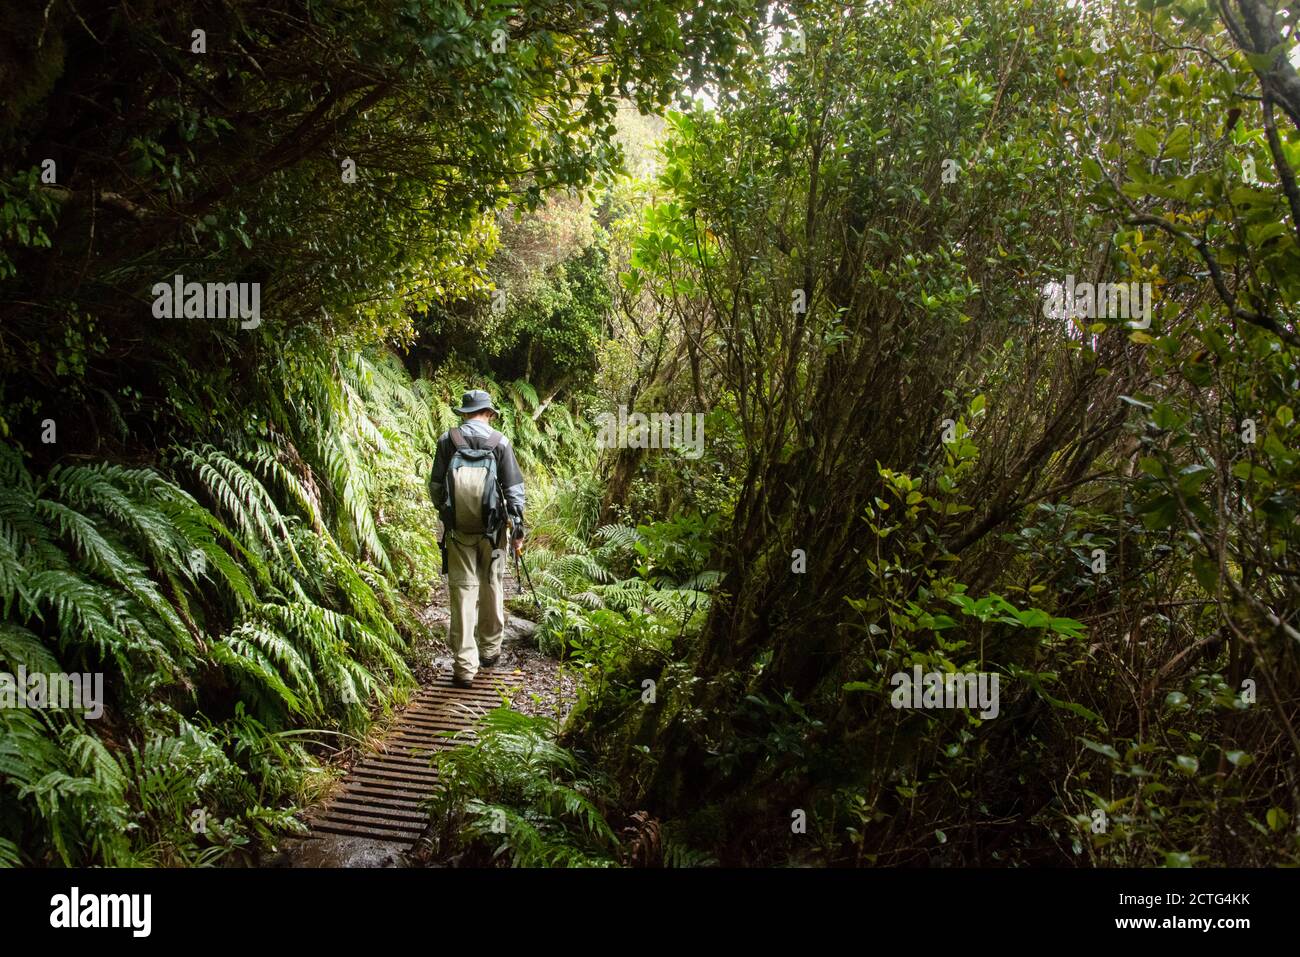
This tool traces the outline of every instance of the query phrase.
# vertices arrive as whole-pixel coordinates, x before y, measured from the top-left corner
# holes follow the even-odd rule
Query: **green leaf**
[[[1143,472],[1157,478],[1164,478],[1166,474],[1164,465],[1158,458],[1147,456],[1140,459],[1138,465],[1139,469]]]
[[[1183,374],[1190,382],[1199,387],[1207,387],[1211,384],[1213,376],[1211,368],[1206,362],[1188,362],[1183,365]]]
[[[1077,620],[1066,617],[1052,617],[1049,626],[1053,632],[1074,638],[1084,638],[1086,633],[1084,624]]]
[[[1153,131],[1145,127],[1140,127],[1134,133],[1134,141],[1139,150],[1148,156],[1153,157],[1159,154],[1159,140]]]
[[[1111,759],[1116,761],[1120,760],[1120,756],[1114,747],[1108,744],[1096,742],[1084,737],[1080,736],[1079,740],[1088,748]]]
[[[1191,128],[1185,124],[1179,124],[1167,139],[1165,149],[1168,156],[1178,159],[1186,159],[1190,151]]]
[[[1012,676],[1025,680],[1031,688],[1053,707],[1068,711],[1086,719],[1103,729],[1106,727],[1104,719],[1098,714],[1075,702],[1065,701],[1052,696],[1042,685],[1039,675],[1035,672],[1012,667]]]
[[[1179,473],[1179,488],[1185,496],[1190,497],[1196,494],[1204,483],[1214,475],[1214,471],[1207,466],[1195,463],[1182,468]]]
[[[1217,593],[1219,567],[1205,555],[1198,555],[1193,558],[1193,570],[1196,580],[1207,593],[1212,595]]]
[[[1050,627],[1052,621],[1051,615],[1041,609],[1035,608],[1031,608],[1017,613],[1017,616],[1022,626],[1028,628]]]
[[[1167,529],[1174,523],[1178,514],[1178,501],[1172,496],[1166,495],[1158,497],[1140,509],[1143,523],[1148,529],[1155,530]]]

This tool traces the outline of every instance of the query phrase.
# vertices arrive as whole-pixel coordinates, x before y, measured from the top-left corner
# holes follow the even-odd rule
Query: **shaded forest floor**
[[[559,661],[537,649],[534,622],[518,613],[535,614],[534,607],[520,595],[512,571],[506,579],[507,621],[501,659],[493,671],[480,671],[480,675],[511,675],[522,680],[519,690],[510,696],[510,707],[524,714],[554,718],[562,725],[576,699],[576,678],[562,669]],[[399,867],[428,865],[415,851],[390,842],[332,834],[316,834],[311,836],[286,838],[260,865],[272,867]],[[433,601],[418,616],[427,629],[411,648],[412,672],[421,686],[451,674],[452,658],[446,639],[450,612],[445,580],[441,583]],[[330,767],[341,772],[330,792],[319,801],[302,810],[306,818],[330,800],[352,766],[398,725],[400,712],[377,727],[369,746],[346,749]]]

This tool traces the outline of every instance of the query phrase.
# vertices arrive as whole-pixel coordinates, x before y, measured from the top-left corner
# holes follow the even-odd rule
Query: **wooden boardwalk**
[[[417,692],[376,751],[364,755],[348,773],[328,802],[309,821],[312,837],[329,834],[389,842],[411,848],[429,824],[426,803],[437,787],[438,771],[429,765],[433,754],[476,739],[474,729],[483,715],[502,704],[523,680],[517,676],[480,670],[471,689],[456,688],[448,676],[439,677]]]

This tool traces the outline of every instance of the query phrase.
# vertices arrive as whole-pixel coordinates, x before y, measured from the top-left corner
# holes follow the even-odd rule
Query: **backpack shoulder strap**
[[[494,431],[491,435],[484,440],[482,447],[485,451],[494,451],[503,440],[504,438],[502,433]]]
[[[465,448],[467,444],[466,439],[457,426],[448,431],[448,436],[455,448],[459,450]]]

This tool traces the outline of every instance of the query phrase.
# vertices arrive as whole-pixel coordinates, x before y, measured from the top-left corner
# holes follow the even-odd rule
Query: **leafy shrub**
[[[618,863],[619,842],[606,820],[600,785],[570,752],[556,744],[554,722],[546,718],[525,716],[504,706],[487,714],[477,743],[441,753],[436,758],[442,786],[432,802],[432,814],[442,841],[439,851],[442,856],[460,855],[463,863],[508,863],[515,866],[611,867]]]

